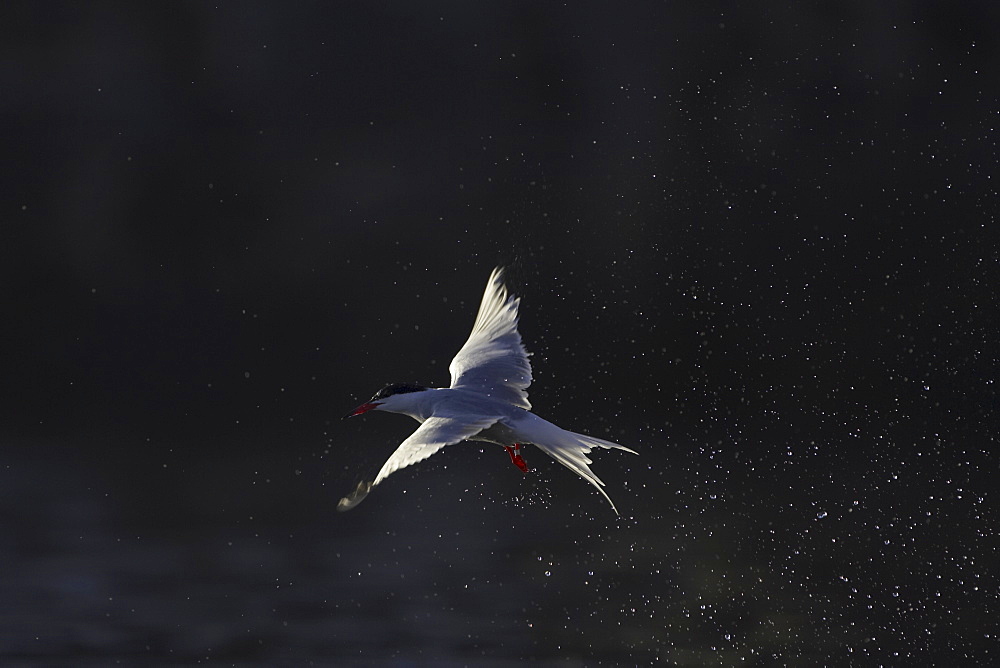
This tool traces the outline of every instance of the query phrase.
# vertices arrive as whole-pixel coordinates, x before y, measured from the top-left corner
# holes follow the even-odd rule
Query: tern
[[[618,515],[617,509],[603,488],[605,484],[588,468],[592,461],[586,456],[594,448],[617,449],[638,455],[633,449],[606,440],[565,430],[532,413],[526,391],[533,379],[527,352],[517,328],[520,299],[508,294],[502,267],[497,267],[490,275],[470,337],[450,363],[451,385],[446,388],[431,388],[413,384],[391,384],[382,388],[368,401],[360,405],[345,417],[353,417],[373,411],[384,411],[409,415],[422,424],[390,456],[373,481],[360,483],[353,492],[339,501],[337,510],[346,511],[360,503],[374,487],[398,470],[426,459],[444,447],[464,441],[486,442],[504,446],[513,464],[527,474],[529,470],[521,452],[522,445],[533,445],[595,487]]]

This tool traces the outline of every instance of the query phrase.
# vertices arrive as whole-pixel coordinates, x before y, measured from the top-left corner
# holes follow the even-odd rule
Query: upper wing
[[[473,389],[525,409],[531,408],[526,391],[532,380],[530,363],[517,328],[519,299],[509,295],[502,281],[503,269],[499,267],[493,271],[487,284],[478,314],[469,338],[450,364],[451,387]]]
[[[430,417],[423,422],[420,427],[403,442],[384,464],[371,486],[375,486],[395,471],[425,459],[447,445],[457,443],[477,434],[497,421],[497,417],[462,418],[440,417]]]

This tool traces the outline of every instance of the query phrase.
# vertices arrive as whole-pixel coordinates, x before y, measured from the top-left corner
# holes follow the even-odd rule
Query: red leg
[[[503,446],[510,457],[513,464],[519,468],[523,473],[528,474],[529,469],[524,459],[520,454],[520,444],[515,443],[513,446]]]

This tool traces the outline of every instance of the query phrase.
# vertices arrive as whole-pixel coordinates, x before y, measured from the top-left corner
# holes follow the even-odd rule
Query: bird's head
[[[415,384],[389,384],[381,389],[367,402],[361,404],[344,418],[356,416],[372,410],[381,410],[391,412],[404,412],[412,404],[413,394],[428,390],[429,388]]]

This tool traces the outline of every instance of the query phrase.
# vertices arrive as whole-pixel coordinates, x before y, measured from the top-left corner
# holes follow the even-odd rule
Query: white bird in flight
[[[520,452],[521,445],[532,444],[593,485],[619,513],[603,488],[604,484],[590,469],[587,454],[594,448],[618,449],[635,454],[630,448],[594,437],[567,431],[531,413],[526,391],[532,380],[531,367],[517,327],[519,299],[509,295],[503,281],[503,268],[497,267],[491,274],[470,336],[450,364],[451,384],[449,388],[430,388],[409,384],[387,385],[345,417],[351,417],[377,410],[409,415],[422,424],[391,455],[372,482],[361,482],[353,492],[339,501],[337,510],[346,511],[360,503],[373,488],[397,470],[426,459],[444,447],[466,440],[488,442],[503,446],[516,466],[527,474],[528,468]]]

